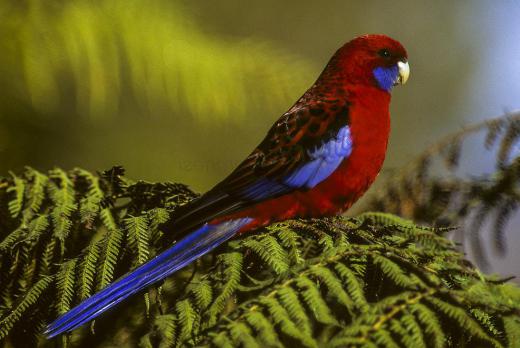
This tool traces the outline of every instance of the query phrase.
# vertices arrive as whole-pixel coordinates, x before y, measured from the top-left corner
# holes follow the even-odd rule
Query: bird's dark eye
[[[391,55],[388,49],[381,49],[380,51],[379,49],[378,55],[381,57],[385,58],[389,58]]]

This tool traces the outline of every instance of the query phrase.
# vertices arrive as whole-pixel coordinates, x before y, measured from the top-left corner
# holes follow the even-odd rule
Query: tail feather
[[[84,301],[57,319],[47,327],[45,334],[49,339],[62,333],[71,331],[92,320],[128,297],[161,280],[187,265],[229,239],[234,235],[244,226],[251,222],[252,218],[241,218],[212,225],[206,224],[176,243],[172,247],[118,280]]]

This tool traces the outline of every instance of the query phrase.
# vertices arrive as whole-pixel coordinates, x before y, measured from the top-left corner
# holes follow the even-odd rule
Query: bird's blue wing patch
[[[309,189],[314,187],[331,175],[338,167],[344,159],[350,155],[353,146],[352,142],[351,131],[348,126],[343,126],[338,132],[336,136],[316,147],[307,151],[309,159],[289,174],[279,179],[261,178],[252,185],[242,191],[243,196],[255,200],[261,200],[287,193],[295,189],[299,189],[304,188]]]
[[[353,146],[350,127],[344,125],[335,137],[325,142],[320,146],[308,151],[310,160],[298,168],[284,179],[285,184],[294,188],[313,188],[332,174],[338,167],[344,159],[350,155]]]

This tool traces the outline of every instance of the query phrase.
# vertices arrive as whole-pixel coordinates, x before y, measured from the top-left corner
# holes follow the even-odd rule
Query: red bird
[[[392,86],[405,83],[410,73],[406,51],[400,43],[384,35],[366,35],[354,39],[341,47],[333,56],[318,79],[292,107],[280,117],[257,148],[226,178],[207,193],[177,210],[166,228],[179,240],[171,248],[119,279],[66,313],[48,326],[46,333],[49,338],[74,329],[88,322],[131,295],[159,281],[192,262],[237,234],[286,219],[330,216],[340,214],[350,207],[369,187],[379,172],[384,160],[390,129],[389,106]]]

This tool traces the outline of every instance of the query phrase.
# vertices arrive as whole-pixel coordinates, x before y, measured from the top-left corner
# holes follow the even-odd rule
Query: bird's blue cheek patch
[[[373,70],[374,76],[380,88],[388,92],[391,90],[395,82],[397,81],[399,72],[397,65],[389,67],[378,67]]]

